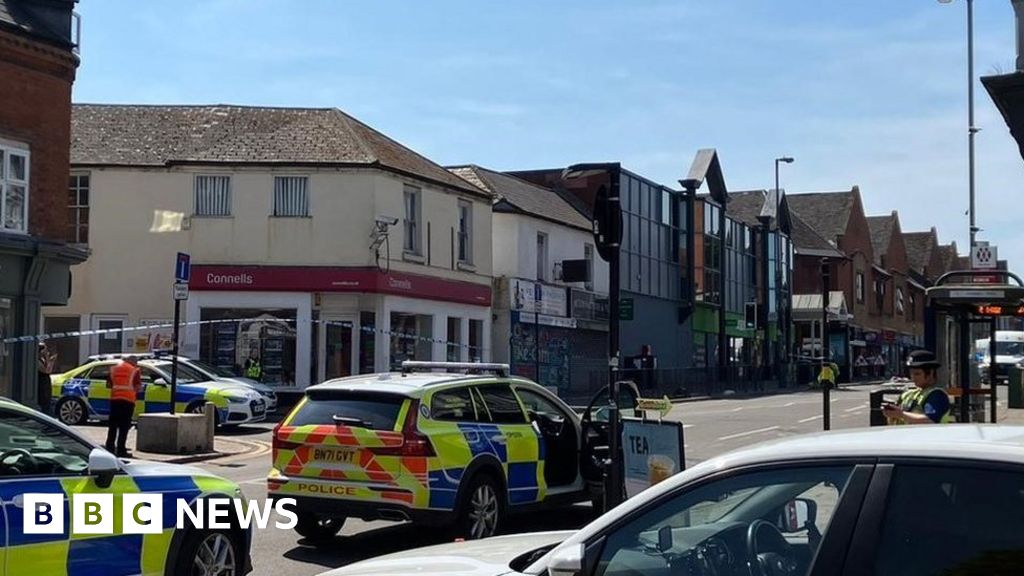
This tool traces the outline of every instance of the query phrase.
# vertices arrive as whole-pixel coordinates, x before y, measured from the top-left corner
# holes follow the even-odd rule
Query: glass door
[[[122,316],[102,316],[94,315],[92,318],[92,330],[111,330],[111,332],[95,335],[93,338],[93,344],[92,348],[96,354],[114,354],[124,352],[124,332],[126,317]]]
[[[354,368],[356,359],[355,354],[354,337],[357,331],[357,321],[355,317],[343,316],[345,317],[326,317],[323,325],[322,354],[322,380],[327,380],[349,376],[359,373]]]

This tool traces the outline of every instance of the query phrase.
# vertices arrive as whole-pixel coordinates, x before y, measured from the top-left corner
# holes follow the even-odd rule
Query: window
[[[88,374],[87,379],[95,381],[106,381],[109,377],[112,364],[94,366]]]
[[[278,217],[306,217],[310,216],[308,189],[308,177],[302,176],[279,176],[274,178],[274,209],[273,216]]]
[[[904,293],[902,288],[897,287],[896,292],[896,301],[895,305],[897,314],[903,315],[905,314]]]
[[[433,322],[433,317],[429,315],[420,315],[397,312],[392,312],[390,316],[391,324],[390,352],[392,369],[400,369],[402,361],[409,360],[420,360],[427,361],[432,360]]]
[[[856,272],[855,283],[856,302],[862,304],[863,304],[865,300],[864,285],[864,275],[860,272]]]
[[[447,361],[452,362],[457,362],[461,360],[462,348],[461,335],[462,319],[455,317],[447,317]]]
[[[584,244],[584,258],[587,264],[587,279],[585,282],[585,289],[589,291],[594,291],[594,282],[593,278],[594,272],[594,246],[590,244]]]
[[[28,150],[9,147],[0,145],[0,231],[28,232],[28,204],[29,176],[30,170]]]
[[[65,433],[60,429],[24,415],[0,410],[0,454],[8,455],[0,465],[0,478],[15,476],[54,476],[83,475],[87,473],[89,456],[91,448]]]
[[[404,251],[416,255],[421,255],[421,226],[420,228],[421,214],[420,189],[412,186],[405,186],[404,191],[404,204],[405,208],[404,227]]]
[[[531,421],[534,420],[536,415],[546,415],[558,419],[566,419],[567,417],[563,410],[549,399],[534,391],[522,388],[517,388],[516,393],[526,409]]]
[[[921,576],[937,574],[1019,574],[1024,546],[1024,534],[1018,528],[1024,524],[1024,474],[1018,471],[990,470],[975,468],[912,466],[897,466],[889,493],[879,542],[875,549],[874,575],[883,576]]]
[[[912,293],[909,298],[910,307],[910,321],[916,321],[917,311],[917,307],[916,296]]]
[[[795,569],[785,572],[794,576],[809,574],[817,548],[826,533],[852,471],[852,467],[844,466],[754,472],[727,478],[665,497],[662,502],[647,508],[609,533],[595,572],[597,576],[620,576],[640,574],[674,573],[674,558],[707,557],[709,553],[726,564],[717,566],[717,574],[747,573],[746,549],[732,550],[725,548],[738,539],[745,543],[748,526],[760,520],[767,520],[755,541],[768,548],[772,533],[782,532],[792,551],[791,558],[797,563]],[[663,545],[673,549],[668,553],[657,552]],[[753,552],[764,553],[773,551],[766,549]]]
[[[478,388],[493,423],[498,424],[525,424],[526,420],[519,403],[516,397],[507,385],[491,385],[489,386],[482,386]]]
[[[469,360],[475,362],[479,362],[483,360],[483,321],[479,320],[469,320]]]
[[[472,250],[472,205],[469,201],[460,200],[458,204],[458,262],[466,264],[472,264],[473,259]]]
[[[468,387],[439,391],[433,395],[430,408],[431,419],[439,421],[452,421],[473,422],[478,420],[477,410]]]
[[[339,424],[357,424],[364,428],[375,430],[390,431],[395,429],[401,407],[405,401],[404,396],[366,392],[335,391],[310,391],[306,402],[301,405],[289,422],[290,426],[331,426]]]
[[[194,186],[195,203],[194,212],[196,216],[217,216],[221,217],[230,216],[232,211],[232,203],[229,176],[196,176]],[[293,215],[291,214],[277,214],[277,194],[275,190],[275,215]],[[302,184],[302,195],[305,195],[305,185]]]
[[[547,277],[546,272],[548,268],[548,238],[546,234],[538,232],[536,240],[536,262],[537,266],[536,273],[536,277],[537,281],[546,281]]]
[[[67,243],[88,244],[89,208],[89,198],[90,178],[89,174],[71,174],[69,181],[69,192],[68,203],[69,211]]]

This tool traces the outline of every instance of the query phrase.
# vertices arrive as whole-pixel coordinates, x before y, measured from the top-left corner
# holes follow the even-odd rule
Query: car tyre
[[[332,517],[328,518],[322,517],[310,512],[300,512],[297,513],[298,519],[295,530],[298,534],[316,545],[321,545],[330,542],[340,531],[345,524],[346,518],[342,517]]]
[[[191,531],[184,539],[174,571],[174,576],[192,576],[197,573],[212,576],[237,576],[243,573],[244,558],[243,547],[237,535],[227,531],[204,531]]]
[[[84,424],[88,418],[88,410],[84,402],[77,398],[63,398],[57,403],[56,410],[56,417],[63,423],[70,426]]]
[[[505,514],[505,499],[499,483],[490,474],[482,473],[474,476],[463,493],[459,508],[456,530],[458,537],[473,540],[490,537],[496,535],[502,527]]]

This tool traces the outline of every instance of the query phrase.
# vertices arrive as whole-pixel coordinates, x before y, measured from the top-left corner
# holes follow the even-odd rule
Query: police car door
[[[107,536],[71,537],[68,495],[78,491],[100,492],[88,474],[88,461],[92,447],[77,439],[51,423],[32,415],[0,408],[0,502],[7,524],[0,524],[0,541],[6,541],[7,548],[0,550],[0,565],[10,575],[22,574],[57,575],[81,573],[120,575],[138,573],[141,556],[141,536]],[[25,494],[40,494],[58,496],[63,504],[62,510],[40,508],[34,511],[26,507]],[[30,521],[45,529],[49,523],[60,531],[56,534],[42,534],[26,532],[24,522],[27,513]],[[64,516],[58,527],[58,516]]]
[[[114,364],[113,362],[94,365],[85,377],[88,381],[88,388],[86,401],[91,411],[102,416],[108,416],[110,412],[110,403],[111,391],[107,386],[107,381],[110,374],[110,369]]]
[[[524,409],[508,384],[497,382],[475,387],[489,415],[492,426],[482,426],[485,438],[505,468],[510,505],[533,503],[543,499],[546,490],[541,463],[541,440],[528,420]]]

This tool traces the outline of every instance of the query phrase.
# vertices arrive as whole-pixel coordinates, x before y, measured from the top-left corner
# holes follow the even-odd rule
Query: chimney
[[[1019,72],[1024,72],[1024,0],[1011,0],[1015,12],[1016,30],[1016,70]]]

